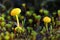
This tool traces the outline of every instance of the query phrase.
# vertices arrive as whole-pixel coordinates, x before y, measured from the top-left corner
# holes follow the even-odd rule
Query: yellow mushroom
[[[47,23],[51,22],[51,18],[46,16],[46,17],[43,18],[43,20],[46,24]]]
[[[12,8],[11,15],[11,16],[15,16],[20,14],[21,13],[21,9],[19,8],[14,8],[13,10]]]
[[[46,29],[48,32],[48,23],[52,22],[51,21],[51,18],[47,16],[43,18],[44,24],[45,22]]]

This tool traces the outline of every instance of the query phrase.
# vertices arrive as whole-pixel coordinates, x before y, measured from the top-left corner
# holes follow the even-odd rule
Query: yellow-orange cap
[[[47,23],[51,22],[51,18],[49,17],[44,17],[43,20],[46,24]]]
[[[11,16],[15,16],[21,13],[21,9],[19,8],[15,8],[11,10]]]

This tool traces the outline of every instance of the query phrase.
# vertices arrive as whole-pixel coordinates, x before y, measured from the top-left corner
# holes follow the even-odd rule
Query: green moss
[[[4,17],[0,17],[0,21],[5,21]]]
[[[9,16],[6,17],[8,18],[6,19],[11,20],[11,17]]]
[[[44,13],[42,12],[45,10],[41,9],[39,11],[40,13]]]
[[[60,17],[60,10],[58,10],[58,14]]]
[[[57,13],[55,12],[52,14],[55,15]]]
[[[26,15],[31,16],[32,14],[29,10],[28,12],[27,10]]]
[[[4,27],[5,27],[6,22],[1,22],[1,26]]]
[[[31,19],[28,20],[30,24],[31,23],[34,21]]]
[[[9,40],[10,38],[10,37],[6,35],[4,38],[5,40]]]
[[[7,28],[11,28],[13,26],[11,24],[7,24],[5,25]]]
[[[39,16],[38,14],[36,17],[35,15],[35,19],[40,20],[41,18],[40,14]]]
[[[60,21],[56,21],[56,25],[60,25]]]
[[[6,17],[6,15],[4,13],[0,16],[5,17]]]
[[[44,10],[44,15],[48,15],[49,13],[49,11],[48,10]]]

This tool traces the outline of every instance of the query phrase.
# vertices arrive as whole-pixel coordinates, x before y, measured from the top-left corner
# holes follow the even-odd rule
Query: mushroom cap
[[[19,8],[15,8],[11,10],[11,16],[15,16],[20,14],[21,13],[21,9]]]

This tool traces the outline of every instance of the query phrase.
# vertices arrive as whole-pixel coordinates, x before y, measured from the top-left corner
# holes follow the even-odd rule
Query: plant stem
[[[17,27],[21,26],[19,24],[19,22],[18,15],[16,15],[17,23]]]

